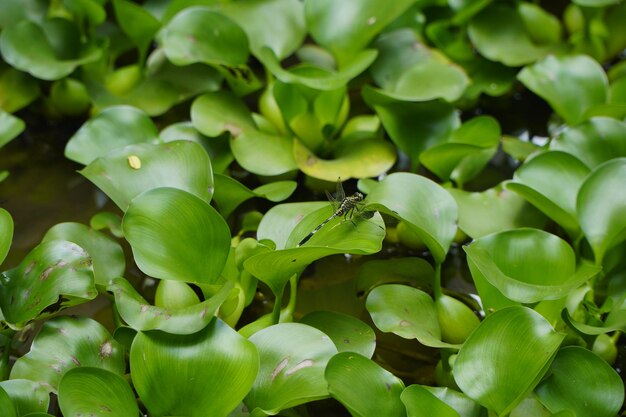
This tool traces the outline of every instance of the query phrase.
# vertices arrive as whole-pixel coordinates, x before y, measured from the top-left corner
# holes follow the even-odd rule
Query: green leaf
[[[326,334],[333,342],[339,352],[354,352],[370,359],[373,356],[376,345],[376,337],[374,331],[366,324],[360,320],[354,317],[340,313],[327,311],[314,311],[301,318],[300,323],[314,327]]]
[[[212,137],[228,131],[231,135],[230,144],[232,152],[239,164],[248,171],[261,175],[279,175],[297,168],[292,152],[292,140],[285,137],[263,132],[258,129],[247,107],[238,97],[225,91],[206,94],[197,98],[192,105],[191,114],[192,122],[198,131]]]
[[[49,389],[41,383],[25,379],[12,379],[0,382],[0,388],[4,390],[10,397],[17,411],[17,416],[25,416],[30,413],[43,412],[47,412],[50,400]],[[2,411],[6,410],[3,406]]]
[[[245,64],[248,58],[248,39],[243,29],[232,20],[223,14],[211,10],[205,7],[189,7],[179,13],[163,27],[160,36],[163,49],[169,60],[173,63],[181,66],[196,63],[203,63],[218,66],[234,67]]]
[[[541,401],[550,411],[555,412],[565,409],[570,409],[579,417],[608,417],[615,416],[622,407],[624,399],[624,384],[618,374],[603,360],[588,350],[578,346],[569,346],[560,350],[550,368],[550,375],[537,387],[536,391]]]
[[[586,179],[582,185],[577,197],[577,212],[580,225],[594,252],[596,264],[600,266],[605,254],[609,249],[626,240],[626,218],[624,214],[626,207],[626,196],[622,191],[623,186],[626,175],[626,158],[616,158],[598,166]]]
[[[400,400],[401,393],[404,388],[403,382],[391,373],[369,359],[356,353],[348,352],[341,352],[331,358],[325,372],[329,393],[347,408],[352,416],[357,417],[377,416],[396,417],[404,417],[406,412],[403,404]]]
[[[418,175],[407,173],[393,173],[374,186],[365,200],[368,209],[377,210],[405,221],[415,233],[419,235],[429,249],[437,264],[442,262],[455,235],[458,212],[457,206],[453,198],[441,186],[426,178]]]
[[[12,243],[14,229],[14,225],[13,220],[9,212],[4,209],[5,208],[0,208],[0,263],[1,265],[8,253]]]
[[[126,0],[112,0],[117,22],[121,28],[135,44],[139,50],[139,62],[143,63],[146,52],[154,36],[160,27],[160,22],[141,6]]]
[[[263,47],[257,57],[274,76],[279,80],[285,83],[299,84],[313,89],[322,90],[333,90],[344,86],[351,80],[366,70],[376,58],[377,54],[375,50],[368,49],[360,52],[339,68],[336,72],[328,71],[303,74],[299,74],[282,68],[280,61],[272,50],[267,47]]]
[[[427,413],[422,413],[421,408],[412,408],[416,406],[415,399],[411,398],[417,391],[419,393],[417,397],[429,402],[433,402],[432,398],[426,396],[424,392],[419,392],[423,390],[427,392],[432,396],[446,404],[462,417],[478,417],[483,415],[485,409],[462,393],[446,387],[436,387],[411,385],[405,389],[401,395],[401,399],[407,408],[408,417],[412,417],[411,412],[420,413],[424,414],[416,414],[416,416],[423,416],[425,417],[439,414],[434,414],[428,413],[428,410],[423,410]]]
[[[264,217],[259,226],[257,236],[259,240],[266,239],[274,240],[277,249],[287,249],[264,252],[253,256],[244,262],[245,269],[253,275],[267,284],[275,294],[279,294],[284,286],[292,275],[299,272],[315,260],[334,254],[345,253],[365,255],[380,251],[385,232],[383,220],[378,213],[372,219],[356,219],[349,221],[338,219],[328,223],[301,247],[293,247],[333,213],[330,204],[302,203],[275,205]]]
[[[374,45],[380,51],[376,61],[371,67],[372,75],[377,84],[382,88],[385,94],[398,100],[413,101],[426,101],[440,98],[450,102],[459,99],[469,83],[469,79],[462,68],[454,64],[444,55],[437,50],[429,48],[421,42],[418,36],[412,29],[406,28],[383,34]]]
[[[248,338],[258,348],[260,360],[260,367],[257,377],[244,402],[252,412],[252,415],[275,414],[284,409],[323,398],[328,396],[327,382],[324,378],[324,371],[329,360],[338,351],[332,341],[322,332],[312,327],[303,324],[293,323],[282,323],[262,329]]]
[[[341,140],[337,142],[334,154],[335,159],[320,159],[303,144],[297,140],[293,141],[293,156],[300,170],[309,176],[327,181],[335,181],[337,177],[342,179],[375,177],[388,171],[394,164],[396,160],[396,150],[390,143],[375,137],[365,137],[352,140]]]
[[[139,332],[133,342],[130,353],[130,366],[134,387],[151,415],[186,416],[190,417],[225,416],[239,404],[251,387],[259,369],[259,355],[254,345],[218,319],[214,319],[208,326],[198,332],[188,335],[174,335],[157,331]]]
[[[28,353],[17,359],[11,373],[11,379],[27,379],[44,383],[57,390],[62,377],[68,370],[78,367],[98,367],[120,375],[124,374],[126,366],[124,358],[124,349],[109,333],[104,327],[94,320],[84,317],[59,316],[45,322],[41,330],[36,336]]]
[[[302,43],[306,35],[306,28],[304,20],[304,7],[301,2],[292,0],[254,0],[243,2],[226,2],[221,4],[219,11],[234,21],[246,32],[252,53],[258,56],[263,47],[269,47],[280,60],[284,59],[293,53]]]
[[[565,241],[556,236],[538,229],[519,228],[482,237],[464,248],[468,256],[468,263],[480,294],[482,289],[480,283],[485,280],[495,287],[510,300],[523,303],[532,303],[544,300],[555,300],[563,297],[599,272],[599,268],[585,262],[577,264],[575,252]]]
[[[450,344],[442,341],[441,331],[438,319],[435,303],[429,295],[418,289],[404,285],[391,284],[377,287],[370,292],[367,298],[366,307],[377,327],[384,332],[391,332],[406,339],[416,339],[425,346],[435,347],[458,348],[459,345]]]
[[[427,417],[431,416],[446,417],[460,417],[460,414],[453,408],[438,398],[424,387],[417,385],[411,385],[402,391],[401,399],[407,410],[407,417]]]
[[[432,267],[428,262],[421,258],[413,257],[402,257],[382,260],[374,260],[365,262],[359,270],[356,280],[356,291],[359,296],[365,295],[375,287],[385,284],[406,284],[421,288],[431,292],[434,284],[434,271]]]
[[[122,218],[118,214],[110,212],[99,212],[91,217],[90,222],[90,227],[95,230],[99,230],[108,229],[111,234],[116,237],[119,238],[123,237],[123,233],[121,229],[121,224]]]
[[[461,349],[454,363],[454,379],[465,394],[479,403],[500,415],[505,415],[527,395],[537,384],[545,373],[565,335],[556,333],[551,326],[541,315],[528,308],[515,306],[500,310],[487,317],[470,336]]]
[[[103,23],[106,18],[106,12],[104,8],[104,2],[101,0],[63,0],[63,5],[70,11],[78,21],[87,20],[89,24],[94,27]]]
[[[553,43],[537,43],[530,33],[537,30],[533,26],[532,31],[527,28],[520,12],[511,5],[499,3],[491,5],[483,10],[470,21],[468,28],[468,34],[472,43],[481,55],[490,60],[500,62],[508,66],[515,67],[531,63],[544,56],[553,49]]]
[[[64,240],[72,242],[78,245],[89,253],[93,262],[94,279],[96,284],[107,285],[110,280],[123,274],[125,269],[125,260],[123,250],[119,244],[105,235],[82,224],[76,223],[59,223],[48,230],[42,241]]]
[[[460,125],[460,119],[454,108],[450,104],[438,101],[412,103],[397,100],[387,96],[381,91],[367,87],[362,90],[363,98],[368,105],[374,109],[380,118],[386,132],[399,149],[410,157],[413,166],[418,166],[420,153],[429,148],[446,140],[454,129]]]
[[[78,66],[95,61],[101,56],[101,50],[92,45],[80,45],[78,29],[70,21],[58,18],[45,21],[42,26],[28,20],[23,20],[5,28],[0,35],[0,51],[5,61],[17,69],[27,72],[37,78],[45,80],[55,80],[63,78],[73,72]],[[58,50],[57,45],[62,45],[63,50]]]
[[[18,266],[5,272],[0,275],[0,307],[6,321],[16,328],[21,328],[28,322],[40,316],[46,308],[55,304],[61,299],[60,305],[54,307],[53,311],[46,311],[45,315],[66,307],[84,302],[93,298],[98,294],[94,285],[94,276],[91,257],[79,246],[71,242],[60,240],[55,240],[42,243],[33,249],[22,261]]]
[[[132,248],[136,263],[143,272],[156,278],[201,283],[215,283],[226,261],[230,246],[230,231],[225,221],[209,204],[188,192],[173,188],[157,188],[145,192],[132,201],[123,219],[122,226],[126,237]]]
[[[623,137],[626,137],[626,123],[611,118],[599,117],[594,117],[585,122],[578,125],[568,128],[550,142],[550,149],[570,153],[579,159],[592,169],[604,162],[617,157],[626,157],[626,142]]]
[[[136,416],[139,412],[134,393],[126,380],[121,376],[101,368],[82,367],[72,369],[66,372],[60,382],[58,398],[60,409],[67,416],[76,416],[87,415],[95,417],[122,416]]]
[[[28,74],[10,67],[0,70],[0,108],[8,113],[12,113],[28,105],[36,99],[40,95],[40,90],[38,82]]]
[[[126,210],[133,199],[140,194],[148,190],[161,187],[170,187],[186,191],[209,203],[212,195],[213,181],[210,159],[202,147],[196,143],[182,140],[159,144],[143,143],[129,146],[113,150],[106,155],[95,160],[79,172],[96,185],[115,202],[122,211]]]
[[[549,103],[556,113],[564,119],[566,123],[573,125],[585,121],[587,117],[586,113],[595,105],[603,104],[607,101],[608,87],[608,82],[606,74],[598,62],[585,55],[573,55],[569,56],[549,56],[525,68],[518,74],[518,78],[524,85]]]
[[[516,192],[565,229],[572,238],[576,238],[581,233],[576,213],[576,198],[583,181],[590,172],[589,168],[578,159],[570,154],[558,151],[549,151],[537,155],[529,159],[515,171],[512,181],[506,183],[506,188]]]
[[[266,184],[256,188],[255,190],[251,190],[231,177],[225,175],[215,174],[215,191],[214,200],[220,212],[224,217],[228,217],[238,206],[248,199],[256,197],[265,198],[271,201],[276,202],[281,201],[289,197],[296,189],[297,183],[293,181],[279,181]]]
[[[139,331],[160,330],[172,334],[191,334],[203,329],[213,318],[219,308],[229,296],[233,287],[232,284],[226,284],[212,297],[202,302],[180,308],[169,308],[150,305],[132,286],[125,278],[115,278],[106,290],[114,293],[116,309],[123,320],[132,328]]]
[[[501,131],[498,122],[490,116],[479,116],[466,122],[451,134],[448,142],[433,146],[420,154],[420,162],[431,171],[435,173],[444,181],[451,179],[461,186],[466,182],[478,175],[497,151]]]
[[[546,222],[545,216],[517,194],[509,191],[500,184],[482,192],[469,192],[453,188],[446,189],[454,198],[459,208],[459,220],[458,225],[461,230],[469,236],[475,239],[493,233],[523,227],[529,227],[542,228]]]
[[[20,134],[25,128],[25,123],[20,119],[0,109],[0,148],[5,145]]]
[[[365,48],[374,38],[380,32],[390,23],[401,15],[414,4],[416,0],[407,0],[395,1],[382,8],[377,0],[347,0],[340,2],[329,0],[306,0],[305,5],[306,22],[312,37],[319,44],[332,52],[339,61],[343,63]]]
[[[210,138],[202,134],[195,129],[191,122],[175,123],[167,127],[160,132],[160,140],[164,142],[169,142],[177,140],[186,140],[196,142],[202,145],[209,156],[211,161],[211,166],[214,173],[224,173],[230,164],[234,159],[226,135],[221,135],[217,137]]]
[[[2,410],[6,413],[6,417],[19,417],[19,414],[17,412],[16,407],[12,400],[6,392],[1,386],[0,388],[0,406]]]
[[[69,159],[87,165],[99,157],[104,156],[111,151],[128,145],[147,142],[158,142],[158,132],[152,120],[141,110],[127,106],[114,106],[106,109],[86,122],[69,140],[65,149],[65,156]]]
[[[3,28],[12,24],[26,19],[38,22],[42,21],[48,11],[49,5],[37,0],[7,0],[3,2],[3,12],[0,16],[0,28]]]

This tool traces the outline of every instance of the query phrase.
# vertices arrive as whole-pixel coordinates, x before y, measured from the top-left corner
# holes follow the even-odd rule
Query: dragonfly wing
[[[342,202],[345,198],[346,197],[345,192],[343,188],[341,179],[342,178],[338,177],[336,187],[336,193],[335,197],[336,201]]]

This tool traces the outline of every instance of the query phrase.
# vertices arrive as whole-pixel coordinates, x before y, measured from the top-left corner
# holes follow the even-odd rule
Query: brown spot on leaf
[[[106,342],[102,344],[99,350],[99,354],[101,358],[108,358],[112,356],[113,351],[113,347],[111,342],[110,341],[106,341]]]
[[[39,277],[40,282],[41,281],[43,281],[47,280],[54,269],[54,266],[50,266],[43,271]]]
[[[311,155],[307,158],[306,163],[307,166],[312,166],[318,163],[318,158],[312,155]]]
[[[77,366],[81,366],[81,364],[79,360],[74,356],[71,356],[71,361]]]
[[[413,323],[409,321],[405,320],[401,320],[399,323],[400,327],[408,327],[413,325]]]
[[[287,365],[289,361],[289,357],[286,357],[280,361],[275,368],[271,374],[271,380],[273,381],[276,377]]]
[[[30,273],[32,271],[36,264],[36,261],[32,261],[27,267],[24,272],[24,275],[26,275]]]
[[[289,376],[298,371],[302,369],[310,367],[314,365],[314,361],[310,359],[305,359],[296,365],[285,373],[285,376]]]
[[[226,131],[230,132],[233,138],[236,138],[240,136],[242,132],[242,130],[239,126],[229,123],[225,123],[223,127]]]

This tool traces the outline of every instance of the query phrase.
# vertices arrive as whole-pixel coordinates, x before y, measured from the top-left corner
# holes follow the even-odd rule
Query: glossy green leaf
[[[4,111],[0,107],[0,148],[5,145],[20,134],[25,128],[25,123],[20,119]]]
[[[348,352],[342,352],[332,357],[328,364],[325,374],[330,394],[347,408],[352,416],[357,417],[377,416],[402,417],[406,415],[405,408],[399,397],[405,386],[400,379],[371,360],[356,353]]]
[[[175,123],[167,127],[160,132],[160,139],[164,142],[169,142],[177,140],[186,140],[196,142],[202,145],[209,155],[211,162],[211,166],[214,173],[224,173],[230,164],[234,159],[226,135],[221,135],[217,137],[210,138],[202,134],[196,130],[191,122]]]
[[[443,347],[458,348],[459,346],[443,342],[435,304],[432,298],[426,293],[415,288],[404,285],[389,284],[376,287],[367,296],[366,307],[377,327],[384,332],[391,332],[406,339],[416,339],[424,345],[434,347]]]
[[[301,271],[308,265],[314,261],[330,255],[343,253],[366,255],[380,251],[385,233],[384,224],[379,214],[370,219],[355,219],[348,222],[341,218],[328,223],[301,247],[293,247],[333,213],[331,204],[317,203],[296,203],[276,206],[269,211],[262,220],[257,233],[258,240],[269,239],[274,241],[278,250],[260,253],[247,259],[244,264],[246,270],[269,286],[275,294],[279,293],[292,275]]]
[[[48,230],[42,241],[64,240],[72,242],[78,245],[89,253],[93,262],[93,271],[96,284],[105,285],[112,279],[123,274],[125,269],[125,260],[123,250],[119,244],[105,235],[82,224],[78,223],[59,223]]]
[[[587,118],[586,114],[593,106],[605,103],[607,99],[608,85],[607,77],[603,69],[598,62],[585,55],[568,55],[559,57],[549,56],[525,68],[518,74],[518,78],[524,85],[549,103],[556,113],[564,119],[568,124],[572,125],[582,122]]]
[[[123,375],[125,371],[124,349],[109,333],[102,325],[92,319],[81,317],[60,316],[46,321],[34,340],[30,350],[27,354],[17,359],[11,373],[11,379],[27,379],[44,383],[57,390],[62,377],[65,372],[76,367],[96,367],[108,370],[119,375]]]
[[[60,383],[58,398],[60,408],[64,415],[71,416],[89,415],[95,417],[104,417],[113,415],[120,416],[135,416],[140,412],[133,392],[127,381],[121,376],[101,368],[80,367],[72,369],[65,373]]]
[[[485,279],[511,300],[523,303],[531,303],[543,300],[555,300],[563,297],[599,272],[598,268],[586,262],[577,263],[574,251],[565,241],[556,236],[538,229],[519,228],[482,237],[464,248],[468,256],[468,263],[473,276],[481,281]],[[481,285],[477,282],[478,290],[481,294]]]
[[[460,187],[480,173],[497,151],[501,131],[498,122],[490,116],[478,116],[466,122],[451,134],[448,142],[433,146],[420,154],[419,159],[424,166],[436,174],[443,180],[454,180]]]
[[[6,413],[6,417],[19,417],[15,405],[12,400],[6,392],[1,386],[0,388],[0,406],[4,413]]]
[[[324,378],[324,371],[329,360],[337,351],[336,347],[327,335],[312,327],[303,324],[293,323],[282,323],[262,329],[248,338],[258,349],[260,360],[260,367],[257,377],[244,402],[252,412],[252,415],[276,414],[281,410],[329,396],[327,384]]]
[[[119,68],[109,74],[104,81],[90,79],[85,81],[94,104],[100,107],[107,107],[121,105],[128,105],[136,107],[144,111],[151,116],[157,116],[166,112],[173,106],[201,93],[218,90],[224,78],[217,69],[200,63],[179,67],[168,61],[162,49],[156,49],[150,55],[144,69],[137,64]]]
[[[428,417],[432,416],[445,417],[460,417],[460,414],[453,408],[438,398],[425,388],[419,385],[411,385],[404,389],[401,395],[401,399],[407,410],[407,417]]]
[[[393,173],[374,186],[365,200],[369,209],[378,210],[387,214],[405,221],[423,240],[437,263],[442,262],[455,235],[458,212],[457,206],[453,198],[441,186],[426,178],[418,175],[407,173]]]
[[[579,190],[584,180],[589,173],[589,168],[575,157],[568,153],[557,151],[551,151],[538,154],[527,161],[515,171],[512,181],[507,183],[506,187],[520,195],[560,225],[574,238],[581,234],[576,213],[576,198]]]
[[[13,220],[9,212],[4,209],[5,208],[0,208],[0,266],[7,255],[12,243],[13,238],[14,226]]]
[[[617,157],[626,157],[626,123],[611,118],[599,117],[594,117],[579,125],[568,128],[550,142],[550,149],[570,153],[579,159],[592,169],[604,162]]]
[[[470,336],[461,349],[454,364],[454,379],[463,392],[482,405],[494,411],[499,415],[505,415],[527,395],[537,384],[545,373],[565,335],[555,332],[551,326],[542,316],[530,309],[523,307],[511,307],[498,311],[487,317]]]
[[[33,249],[22,261],[18,266],[5,272],[0,275],[0,307],[7,322],[18,328],[39,316],[46,308],[55,304],[62,298],[60,305],[54,307],[54,311],[92,299],[98,294],[94,285],[94,275],[91,256],[82,248],[71,242],[60,240],[55,240],[42,243]],[[53,311],[47,311],[47,315]]]
[[[454,198],[459,208],[459,220],[458,225],[461,230],[469,236],[475,239],[493,233],[523,227],[531,227],[542,228],[546,221],[545,216],[517,194],[509,191],[500,184],[482,192],[469,192],[453,188],[446,189]]]
[[[121,28],[126,34],[135,44],[139,50],[140,62],[142,62],[146,52],[154,36],[160,27],[160,22],[141,6],[128,0],[113,0],[113,5],[117,21]]]
[[[262,47],[270,47],[279,59],[283,59],[292,54],[302,43],[306,34],[306,28],[304,20],[304,8],[301,2],[292,0],[255,0],[243,2],[227,2],[222,4],[219,10],[235,22],[246,32],[252,53],[258,55]]]
[[[64,19],[56,18],[44,22],[41,26],[29,20],[23,20],[5,28],[0,35],[0,51],[5,61],[17,69],[27,72],[37,78],[45,80],[54,80],[62,78],[70,74],[79,66],[97,60],[101,54],[101,50],[92,45],[81,45],[78,28],[71,22]]]
[[[468,34],[474,46],[480,54],[490,60],[500,62],[508,66],[516,67],[533,62],[549,53],[554,46],[550,43],[537,43],[530,34],[538,28],[527,28],[521,14],[513,5],[498,3],[485,8],[470,21],[468,28]]]
[[[241,27],[228,17],[204,7],[189,7],[180,12],[170,21],[163,28],[160,35],[163,49],[169,60],[178,65],[186,65],[200,62],[211,65],[223,65],[229,67],[235,67],[246,63],[248,56],[248,39]]]
[[[259,355],[254,345],[217,318],[199,332],[188,335],[174,335],[157,331],[139,332],[133,342],[130,353],[130,366],[134,387],[151,415],[200,417],[211,416],[225,416],[239,404],[251,387],[259,369]]]
[[[355,317],[335,312],[325,311],[313,311],[303,317],[299,322],[318,329],[330,337],[339,352],[354,352],[370,359],[373,356],[376,345],[376,337],[374,331],[366,324]]]
[[[360,52],[346,64],[341,66],[336,72],[327,72],[303,75],[284,69],[273,51],[267,47],[263,47],[257,57],[274,76],[279,80],[286,83],[300,84],[318,90],[333,90],[344,86],[351,80],[363,72],[370,66],[377,56],[377,51],[368,49]]]
[[[573,0],[573,3],[577,4],[581,6],[594,7],[604,7],[609,5],[618,3],[618,1],[616,0]]]
[[[567,309],[562,310],[562,317],[565,322],[579,333],[589,335],[600,335],[617,330],[626,331],[626,309],[623,309],[621,305],[618,305],[610,311],[609,311],[604,320],[600,325],[596,324],[588,324],[577,321],[571,316]]]
[[[91,228],[95,230],[99,230],[108,229],[110,233],[117,238],[124,237],[121,229],[121,223],[122,219],[120,215],[110,212],[99,212],[91,217],[89,224]]]
[[[144,273],[157,278],[202,283],[215,283],[226,261],[230,245],[230,231],[225,221],[208,203],[185,191],[173,188],[156,188],[143,193],[132,201],[123,219],[122,226],[126,237],[131,245],[136,263]]]
[[[306,0],[305,5],[306,22],[312,37],[320,45],[331,51],[340,62],[344,62],[366,47],[380,31],[414,4],[416,0],[406,0],[396,1],[383,7],[375,0],[367,0],[363,1],[351,0],[336,2],[329,0]]]
[[[69,140],[65,149],[65,156],[74,161],[87,165],[99,157],[106,155],[111,151],[128,145],[147,142],[156,142],[158,138],[158,132],[153,122],[143,111],[127,106],[117,106],[106,109],[86,122]]]
[[[192,106],[191,113],[192,121],[197,130],[208,136],[217,136],[228,131],[231,135],[230,143],[233,154],[241,166],[251,172],[261,175],[279,175],[297,168],[292,153],[292,140],[285,137],[266,133],[258,130],[249,110],[243,102],[231,93],[222,91],[203,95],[195,100]]]
[[[148,190],[161,187],[170,187],[186,191],[209,203],[212,195],[213,181],[210,159],[202,147],[196,143],[184,140],[159,144],[141,143],[114,150],[92,162],[79,172],[95,184],[113,200],[121,210],[125,211],[133,199],[140,194]]]
[[[446,140],[452,131],[460,125],[460,119],[454,108],[449,104],[438,101],[412,103],[397,100],[387,96],[383,92],[366,87],[362,91],[363,97],[368,105],[376,111],[388,135],[400,150],[407,154],[411,159],[413,167],[418,165],[420,152]]]
[[[25,379],[12,379],[0,382],[0,386],[10,397],[16,409],[18,416],[24,416],[30,413],[41,412],[47,412],[50,400],[49,390],[41,383]]]
[[[377,60],[371,67],[372,77],[388,96],[401,100],[412,101],[426,101],[440,98],[447,101],[454,101],[460,98],[469,83],[469,79],[462,68],[454,64],[444,55],[435,49],[430,49],[420,41],[418,35],[412,30],[407,28],[390,32],[381,36],[374,45],[380,51]]]
[[[0,108],[8,113],[12,113],[28,105],[32,102],[39,96],[40,92],[39,84],[33,77],[28,74],[10,67],[4,69],[0,69]]]
[[[193,289],[186,282],[167,280],[160,280],[157,286],[154,298],[155,306],[170,309],[175,309],[188,307],[199,303],[200,299]]]
[[[478,417],[483,415],[484,409],[474,401],[462,393],[446,387],[418,386],[449,406],[454,410],[462,417]],[[411,395],[413,390],[416,390],[415,385],[411,385],[404,390],[401,396],[401,398],[407,407],[407,412],[411,411],[406,400]],[[433,415],[431,414],[425,414],[425,417],[428,415]],[[433,401],[429,399],[428,401]]]
[[[434,284],[434,271],[432,266],[425,259],[414,257],[402,257],[382,260],[373,260],[365,262],[359,270],[356,280],[356,291],[359,296],[367,294],[371,289],[384,284],[406,284],[421,288],[427,291],[431,291]]]
[[[216,174],[215,177],[215,191],[214,200],[220,212],[223,216],[228,217],[240,204],[249,199],[256,197],[266,198],[270,201],[276,202],[281,201],[289,197],[296,189],[297,183],[293,181],[279,181],[266,184],[256,188],[255,190],[251,190],[239,182],[229,176]]]
[[[116,278],[107,289],[113,293],[115,297],[116,310],[124,321],[132,328],[139,331],[160,330],[172,334],[190,334],[198,331],[205,327],[213,318],[219,308],[229,296],[233,287],[232,284],[226,284],[212,297],[202,302],[180,308],[172,308],[152,306],[136,291],[128,281],[122,278]]]
[[[388,142],[374,137],[368,138],[364,137],[353,140],[339,140],[334,152],[334,159],[322,159],[318,157],[297,139],[293,143],[293,152],[294,158],[300,170],[309,176],[327,181],[335,181],[337,177],[342,179],[375,177],[388,171],[394,164],[396,160],[396,149]]]
[[[67,9],[71,11],[74,16],[77,20],[84,19],[89,22],[90,25],[96,26],[104,22],[106,18],[106,12],[104,6],[104,2],[101,0],[63,0],[63,4]]]
[[[550,375],[535,389],[542,403],[551,411],[555,413],[564,409],[570,409],[579,417],[608,417],[615,416],[622,407],[624,399],[624,384],[619,375],[603,360],[588,350],[577,346],[569,346],[559,351],[550,368]]]
[[[586,178],[579,191],[577,199],[577,212],[580,225],[595,254],[596,264],[600,265],[607,250],[626,240],[626,218],[624,214],[626,207],[626,195],[622,192],[624,181],[626,177],[626,158],[616,158],[599,166]]]

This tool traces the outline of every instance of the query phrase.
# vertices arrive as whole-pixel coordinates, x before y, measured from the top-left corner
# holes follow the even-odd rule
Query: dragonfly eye
[[[364,195],[361,193],[360,192],[356,192],[354,196],[359,200],[363,200],[364,199]]]

